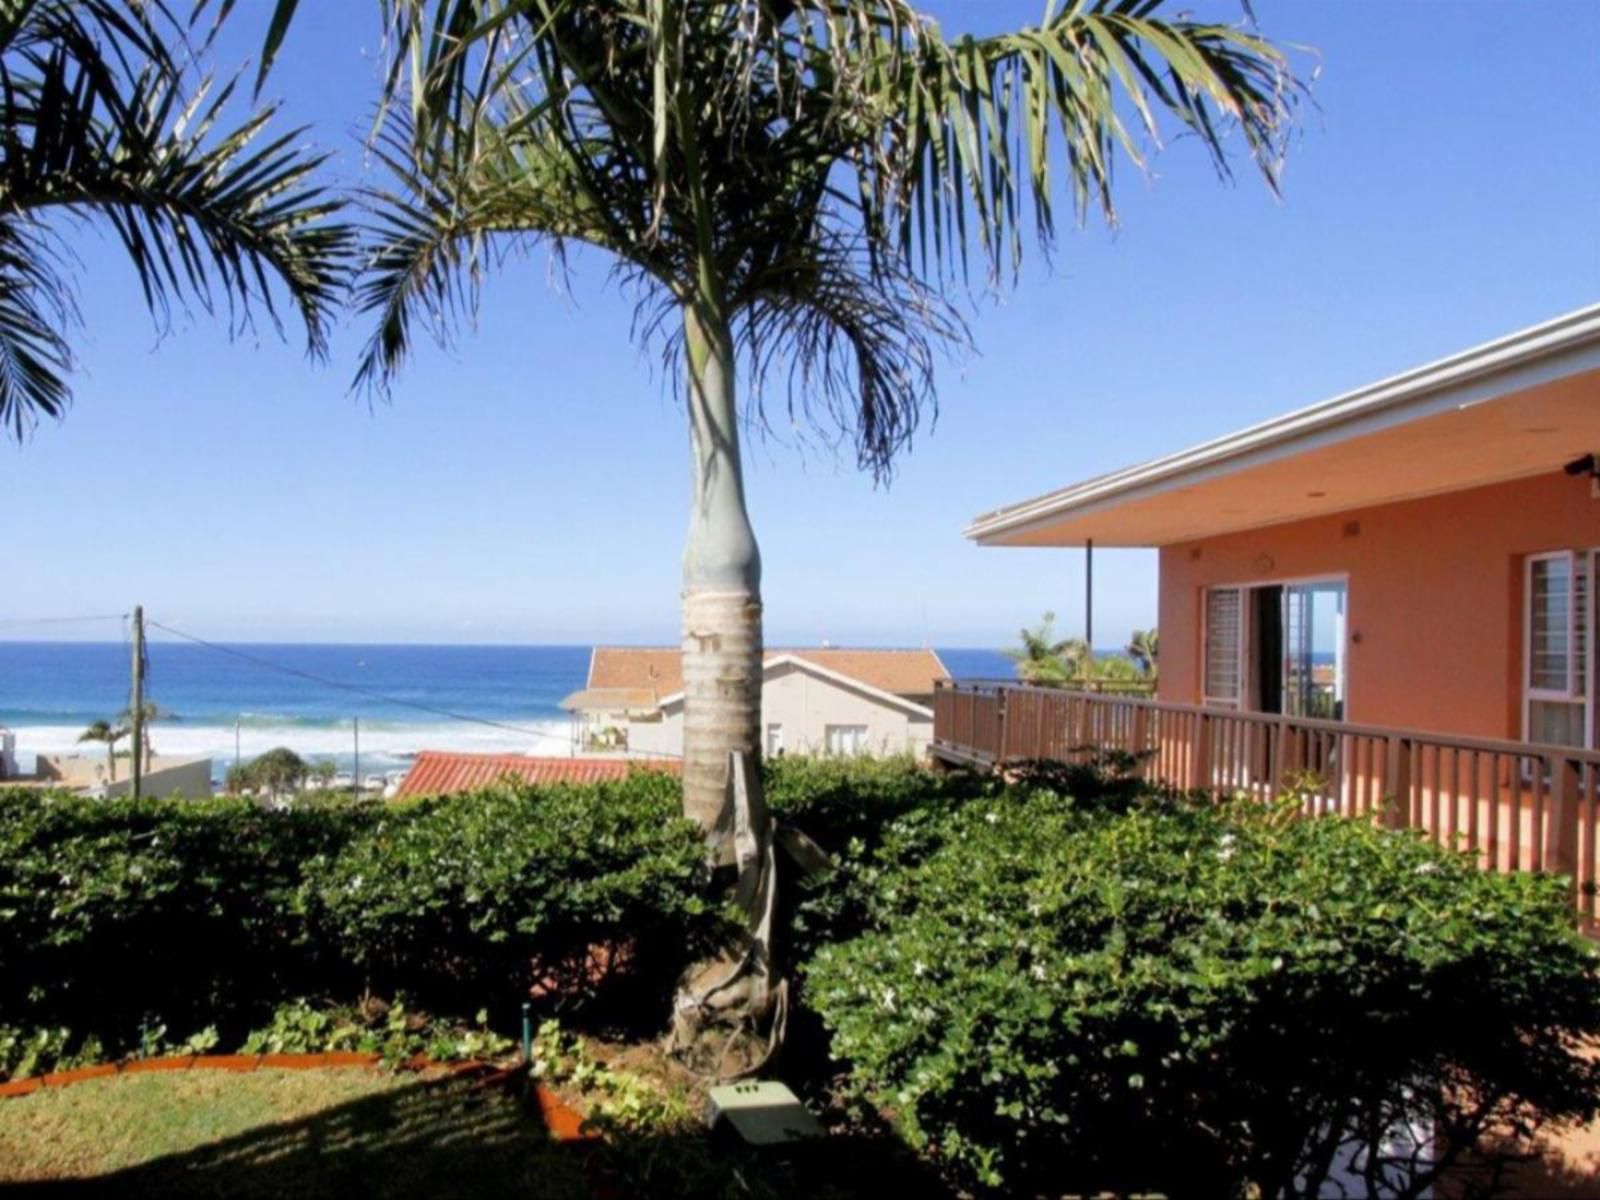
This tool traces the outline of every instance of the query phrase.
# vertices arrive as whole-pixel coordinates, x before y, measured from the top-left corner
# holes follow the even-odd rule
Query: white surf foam
[[[363,773],[403,768],[419,750],[528,754],[560,758],[573,754],[570,724],[565,720],[508,720],[526,733],[456,722],[429,724],[361,724],[360,747]],[[241,726],[237,751],[248,760],[278,746],[286,746],[307,760],[331,759],[343,769],[349,769],[355,750],[352,728],[295,724],[277,725],[259,720]],[[235,759],[235,727],[158,722],[151,730],[151,744],[158,755],[212,758],[214,774],[220,775]],[[37,754],[67,754],[104,755],[103,744],[77,742],[82,726],[39,725],[14,727],[20,769],[29,771]]]

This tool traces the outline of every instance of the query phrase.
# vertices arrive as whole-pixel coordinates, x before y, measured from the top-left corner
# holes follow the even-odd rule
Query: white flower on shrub
[[[999,814],[992,810],[985,814],[985,818],[988,823],[992,825],[997,824],[999,820]]]
[[[1042,963],[1035,962],[1033,965],[1030,972],[1035,980],[1042,982],[1046,980],[1048,976],[1048,972]]]
[[[1217,855],[1219,861],[1228,862],[1236,853],[1235,844],[1237,840],[1235,835],[1231,833],[1226,833],[1219,840],[1219,848]]]
[[[1435,861],[1429,861],[1419,864],[1415,869],[1415,874],[1420,876],[1436,873],[1440,870],[1440,864]]]
[[[897,993],[895,989],[891,987],[887,987],[882,990],[880,1004],[884,1010],[891,1013],[896,1011],[895,1004]]]
[[[914,977],[922,977],[926,974],[927,968],[926,964],[919,959],[914,962],[912,970]]]

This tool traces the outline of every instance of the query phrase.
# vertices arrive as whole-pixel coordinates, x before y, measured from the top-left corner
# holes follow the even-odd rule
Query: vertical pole
[[[1093,538],[1085,541],[1085,640],[1087,651],[1088,665],[1092,666],[1094,658],[1093,631]]]
[[[353,787],[353,794],[359,797],[361,793],[360,758],[359,741],[359,715],[353,718],[354,744]]]
[[[130,794],[135,801],[141,798],[143,767],[142,757],[144,665],[144,622],[142,606],[136,605],[133,610],[132,623],[131,745],[131,758],[132,768]]]
[[[241,764],[241,717],[236,714],[236,737],[235,758],[234,767],[237,772]]]

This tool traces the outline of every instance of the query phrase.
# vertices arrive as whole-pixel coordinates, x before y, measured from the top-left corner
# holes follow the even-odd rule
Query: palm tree
[[[772,908],[770,829],[750,765],[760,753],[761,558],[745,504],[741,433],[773,414],[853,442],[859,465],[884,479],[934,403],[935,350],[966,344],[966,325],[945,293],[968,279],[972,261],[987,284],[1007,283],[1019,269],[1029,227],[1047,250],[1055,235],[1059,177],[1077,214],[1112,215],[1113,160],[1140,162],[1169,126],[1192,135],[1225,175],[1224,135],[1232,128],[1271,182],[1298,89],[1282,54],[1248,28],[1163,15],[1159,0],[1052,1],[1038,26],[992,37],[949,39],[907,0],[380,0],[393,52],[375,150],[392,181],[371,191],[370,253],[357,299],[377,324],[356,378],[382,391],[410,352],[419,325],[444,340],[475,305],[481,274],[520,242],[599,249],[638,298],[636,328],[680,380],[690,433],[692,497],[683,566],[684,808],[706,831],[715,862],[739,865],[737,894],[755,930],[737,972],[716,972],[684,1009],[705,1013],[704,996],[720,990],[718,1009],[739,1016],[778,1010],[763,933]],[[279,0],[276,29],[297,1]]]
[[[1055,613],[1046,611],[1038,627],[1019,630],[1020,646],[1003,652],[1015,662],[1018,677],[1027,683],[1055,686],[1064,684],[1083,675],[1089,659],[1087,644],[1079,638],[1054,639]]]
[[[1142,675],[1152,680],[1156,678],[1158,669],[1159,634],[1157,629],[1152,628],[1148,630],[1134,630],[1125,651],[1138,667]]]
[[[80,744],[87,742],[101,742],[107,745],[108,763],[108,782],[116,782],[116,742],[127,736],[129,731],[126,727],[120,725],[114,726],[104,720],[95,720],[79,736],[77,740]]]
[[[329,311],[341,292],[351,244],[350,231],[327,221],[339,206],[309,181],[321,160],[298,147],[301,130],[268,133],[274,109],[267,106],[229,128],[222,117],[235,86],[196,75],[192,35],[204,46],[212,31],[178,20],[161,0],[8,0],[0,6],[0,426],[20,440],[41,416],[60,417],[70,400],[71,351],[68,338],[78,314],[70,251],[56,240],[58,226],[71,219],[99,219],[111,228],[133,268],[148,306],[163,325],[174,307],[193,302],[208,310],[222,302],[235,328],[248,326],[256,310],[280,321],[269,279],[275,279],[301,316],[313,355],[324,352]],[[196,23],[206,3],[195,3]]]
[[[140,707],[140,717],[141,747],[144,771],[150,771],[153,758],[153,751],[150,736],[151,725],[158,720],[176,721],[180,719],[176,713],[164,708],[153,700],[144,700]],[[130,706],[119,713],[119,719],[131,725],[134,709]]]

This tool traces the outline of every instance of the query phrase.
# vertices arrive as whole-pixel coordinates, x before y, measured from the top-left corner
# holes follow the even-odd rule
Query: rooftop
[[[1557,471],[1575,459],[1600,448],[1600,305],[1594,305],[1201,445],[983,514],[964,533],[981,545],[1034,546],[1157,546]]]
[[[588,759],[422,751],[398,789],[395,799],[428,795],[454,794],[489,787],[508,778],[532,785],[546,785],[566,783],[584,784],[619,779],[636,770],[657,770],[677,774],[680,768],[676,762],[661,760]]]

